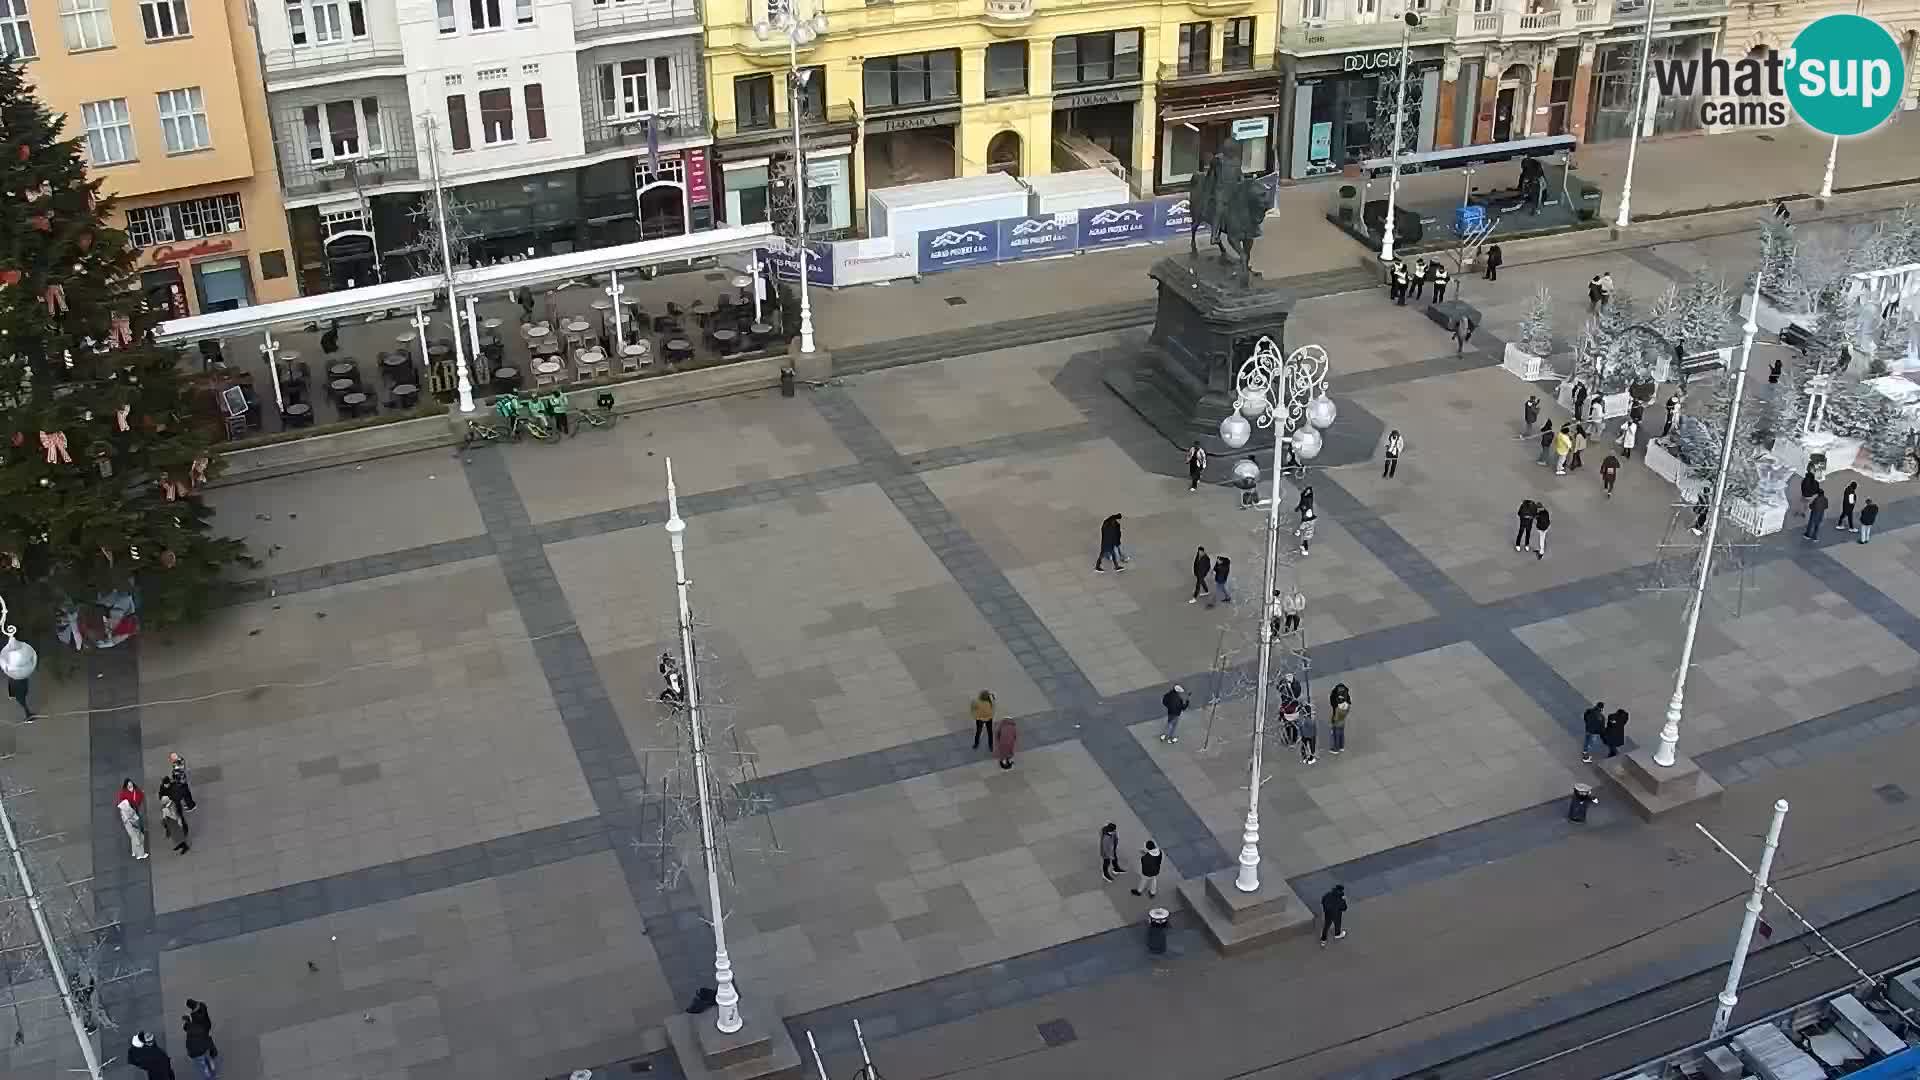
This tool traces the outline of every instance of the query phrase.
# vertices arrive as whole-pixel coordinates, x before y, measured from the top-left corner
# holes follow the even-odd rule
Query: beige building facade
[[[1905,111],[1920,108],[1920,0],[1782,0],[1778,2],[1736,2],[1730,6],[1721,55],[1734,61],[1770,49],[1786,52],[1802,28],[1827,15],[1859,13],[1877,22],[1893,34],[1906,61],[1907,84],[1903,104]]]
[[[137,250],[142,290],[152,302],[179,316],[290,298],[297,292],[289,264],[287,225],[279,188],[259,63],[245,0],[9,0],[0,19],[0,46],[27,59],[27,73],[41,99],[64,120],[64,133],[80,139],[92,173],[115,199],[111,225],[125,229]]]

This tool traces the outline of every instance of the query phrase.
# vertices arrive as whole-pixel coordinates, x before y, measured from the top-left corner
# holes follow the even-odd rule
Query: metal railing
[[[676,26],[700,26],[702,17],[699,0],[625,0],[621,2],[592,3],[585,0],[576,0],[574,7],[574,27],[577,38],[616,34],[627,31]]]
[[[712,136],[717,139],[761,133],[790,132],[790,122],[783,114],[769,117],[766,123],[743,125],[736,119],[716,120],[712,126]],[[803,131],[830,125],[852,124],[858,120],[860,115],[852,101],[828,103],[823,115],[810,114],[803,117]]]
[[[1277,66],[1277,53],[1255,53],[1249,57],[1235,58],[1235,63],[1230,66],[1224,56],[1217,54],[1210,58],[1210,63],[1204,68],[1186,64],[1180,61],[1162,61],[1158,67],[1158,81],[1163,83],[1214,80],[1225,81],[1252,73],[1274,70]]]
[[[1363,49],[1368,47],[1398,45],[1405,25],[1396,19],[1384,19],[1379,22],[1330,24],[1309,22],[1280,28],[1279,39],[1282,50],[1313,49],[1327,51],[1346,48]],[[1441,5],[1434,5],[1424,12],[1424,22],[1412,31],[1410,38],[1414,44],[1429,44],[1444,41],[1455,35],[1455,17],[1451,9]]]
[[[592,152],[618,147],[644,148],[648,145],[650,125],[656,142],[699,137],[707,132],[707,119],[703,110],[697,107],[670,113],[656,113],[639,116],[622,115],[601,102],[585,100],[582,113],[583,131],[586,151]]]
[[[324,160],[312,160],[306,147],[305,134],[300,124],[284,125],[278,137],[284,195],[294,196],[362,190],[391,181],[415,181],[421,178],[422,172],[411,127],[387,122],[383,115],[381,149],[368,151],[340,155]]]
[[[364,40],[313,45],[265,51],[262,58],[264,72],[269,78],[354,71],[370,67],[401,64],[404,58],[401,44],[364,38]]]

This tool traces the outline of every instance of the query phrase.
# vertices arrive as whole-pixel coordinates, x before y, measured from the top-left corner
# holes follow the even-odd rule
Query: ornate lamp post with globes
[[[1250,771],[1250,795],[1235,887],[1243,893],[1259,891],[1259,794],[1261,785],[1263,742],[1274,639],[1273,612],[1280,526],[1282,441],[1286,442],[1301,463],[1317,457],[1323,442],[1320,432],[1333,424],[1338,410],[1326,391],[1329,356],[1318,344],[1304,345],[1283,358],[1276,343],[1264,335],[1236,374],[1236,408],[1220,423],[1219,436],[1228,447],[1238,449],[1248,445],[1254,427],[1275,428],[1275,455],[1266,531],[1266,561],[1259,617],[1259,646]]]
[[[812,72],[798,67],[797,50],[827,31],[828,22],[823,0],[816,0],[815,13],[808,17],[800,16],[793,1],[777,6],[771,23],[765,19],[754,22],[753,31],[760,40],[767,40],[776,32],[785,36],[789,44],[788,101],[794,141],[794,161],[792,181],[795,185],[796,241],[796,259],[800,305],[800,352],[809,354],[815,352],[814,331],[809,295],[806,194],[807,183],[805,154],[802,142],[802,110],[803,90]]]

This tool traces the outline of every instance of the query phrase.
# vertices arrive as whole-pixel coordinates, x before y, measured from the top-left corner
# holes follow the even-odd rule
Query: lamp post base
[[[666,1018],[667,1039],[687,1080],[722,1078],[729,1080],[781,1080],[802,1075],[804,1060],[781,1018],[781,1004],[777,999],[763,998],[744,1013],[745,1024],[738,1032],[722,1033],[716,1029],[712,1012],[691,1015],[681,1012]]]
[[[1258,891],[1242,893],[1236,886],[1238,865],[1180,884],[1179,891],[1186,904],[1199,917],[1210,939],[1223,954],[1232,954],[1282,938],[1310,933],[1318,923],[1316,914],[1275,872],[1262,877]]]
[[[1612,782],[1612,789],[1625,797],[1636,813],[1645,820],[1650,821],[1677,809],[1717,799],[1725,789],[1690,758],[1680,754],[1672,766],[1662,766],[1653,761],[1653,747],[1642,747],[1626,755],[1602,760],[1597,766]]]

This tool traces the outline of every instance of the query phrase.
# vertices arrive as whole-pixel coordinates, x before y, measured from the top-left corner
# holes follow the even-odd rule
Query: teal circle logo
[[[1887,120],[1899,104],[1906,86],[1905,66],[1898,44],[1889,32],[1878,23],[1856,14],[1828,15],[1810,24],[1796,37],[1788,61],[1787,94],[1799,118],[1818,131],[1832,136],[1851,136],[1868,132]]]

